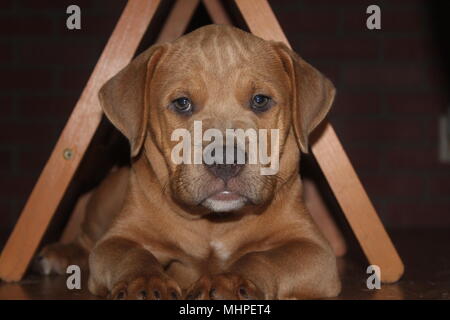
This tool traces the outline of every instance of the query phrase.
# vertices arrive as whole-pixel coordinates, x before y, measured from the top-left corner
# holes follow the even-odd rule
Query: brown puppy
[[[339,294],[340,286],[334,253],[313,222],[302,201],[302,187],[298,171],[300,151],[308,152],[308,134],[323,120],[331,105],[335,92],[332,83],[283,44],[264,40],[233,27],[213,25],[201,28],[170,43],[152,46],[104,85],[100,93],[101,104],[107,117],[130,141],[133,162],[123,206],[108,231],[96,244],[89,257],[90,276],[89,289],[95,295],[134,299],[167,299],[183,297],[198,299],[289,299],[329,297]],[[227,129],[279,129],[279,170],[273,175],[261,175],[261,164],[231,165],[175,164],[171,153],[178,142],[171,139],[174,129],[184,128],[194,136],[194,121],[202,121],[203,130],[214,128],[223,132]]]

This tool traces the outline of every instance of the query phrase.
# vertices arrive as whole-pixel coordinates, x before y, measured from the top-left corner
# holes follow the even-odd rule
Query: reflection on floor
[[[405,263],[406,269],[405,274],[399,282],[388,285],[383,283],[380,290],[369,290],[366,285],[367,276],[366,272],[367,264],[356,249],[352,251],[338,262],[343,285],[342,294],[336,299],[450,299],[450,230],[434,230],[430,231],[402,231],[390,232],[392,239]],[[41,277],[37,276],[29,276],[24,281],[14,284],[0,283],[0,299],[97,299],[87,291],[86,284],[79,290],[68,290],[66,286],[66,277],[60,276]]]

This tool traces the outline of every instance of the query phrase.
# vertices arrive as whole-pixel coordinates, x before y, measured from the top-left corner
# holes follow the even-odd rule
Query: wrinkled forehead
[[[266,83],[276,86],[283,86],[287,76],[280,59],[269,42],[237,29],[219,28],[211,28],[207,30],[195,31],[176,40],[169,49],[162,65],[158,67],[159,74],[166,79],[166,85],[182,81],[186,83],[196,81],[198,85],[207,85],[212,83],[225,81],[228,83],[232,81],[237,84],[253,82]]]

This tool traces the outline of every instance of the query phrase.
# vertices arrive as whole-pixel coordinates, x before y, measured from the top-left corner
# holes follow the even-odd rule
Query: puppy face
[[[222,212],[241,212],[262,207],[272,199],[277,189],[296,170],[299,152],[291,143],[297,139],[299,148],[307,152],[307,136],[323,118],[330,107],[334,94],[331,83],[282,44],[266,41],[235,28],[223,26],[206,26],[182,37],[172,43],[152,47],[106,84],[101,91],[100,96],[105,113],[116,126],[130,139],[132,155],[137,156],[146,138],[152,141],[163,157],[168,179],[167,185],[173,199],[195,213]],[[173,133],[181,128],[191,139],[188,144],[205,149],[209,143],[202,135],[211,128],[222,134],[223,138],[219,143],[224,162],[200,163],[177,163],[173,158],[173,151],[179,142],[173,140]],[[271,164],[248,161],[250,148],[248,138],[242,145],[236,145],[236,140],[225,140],[230,129],[255,132],[260,142],[268,142],[257,146],[268,154],[279,158],[271,158]],[[228,155],[242,154],[246,163],[226,162]],[[261,169],[272,165],[275,160],[279,166],[273,174],[263,175]],[[200,141],[195,128],[201,123]],[[278,146],[278,154],[272,154],[274,143]],[[277,139],[272,140],[271,133],[277,130]],[[258,133],[267,133],[265,141]]]

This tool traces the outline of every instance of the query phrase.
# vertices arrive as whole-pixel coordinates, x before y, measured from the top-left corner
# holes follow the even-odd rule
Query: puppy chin
[[[221,200],[209,198],[204,201],[203,201],[202,205],[207,208],[213,212],[226,212],[235,211],[241,209],[246,203],[246,199],[243,197],[239,197],[238,199],[228,200]]]

